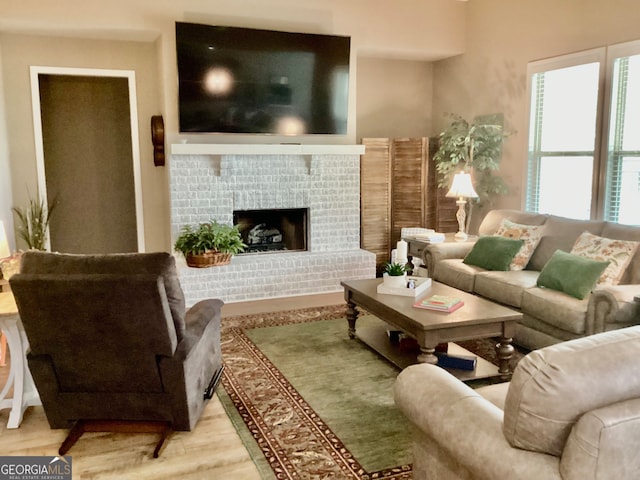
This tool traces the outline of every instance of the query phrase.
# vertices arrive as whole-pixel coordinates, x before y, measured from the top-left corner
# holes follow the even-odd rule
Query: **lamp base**
[[[461,231],[459,231],[454,235],[454,239],[460,241],[467,240],[468,236],[467,234]]]

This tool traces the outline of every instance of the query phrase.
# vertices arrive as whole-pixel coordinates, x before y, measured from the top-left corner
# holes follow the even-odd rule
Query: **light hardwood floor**
[[[86,433],[70,451],[74,480],[99,479],[150,479],[255,480],[262,478],[218,399],[216,395],[207,406],[202,417],[193,432],[174,432],[157,460],[151,456],[157,437],[150,434],[126,434]],[[60,444],[67,434],[67,430],[50,430],[42,407],[30,407],[25,413],[24,419],[19,429],[7,429],[8,410],[0,410],[0,454],[13,456],[56,455]],[[288,298],[228,304],[223,307],[223,318],[228,316],[276,311],[344,303],[343,293],[333,293]],[[0,368],[0,387],[5,384],[9,365]]]

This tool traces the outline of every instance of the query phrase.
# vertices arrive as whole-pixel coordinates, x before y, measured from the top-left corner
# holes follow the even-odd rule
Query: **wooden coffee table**
[[[356,323],[359,313],[358,307],[378,318],[393,328],[405,332],[417,340],[420,351],[417,357],[417,362],[437,364],[435,347],[441,343],[475,339],[499,337],[496,349],[499,365],[496,373],[503,379],[507,379],[511,376],[510,362],[514,349],[511,343],[515,330],[516,322],[522,318],[521,313],[490,301],[434,281],[431,286],[421,297],[437,294],[456,296],[464,300],[464,306],[451,313],[446,313],[417,308],[412,305],[417,299],[410,297],[377,293],[377,287],[383,280],[379,278],[362,280],[353,280],[341,282],[347,304],[348,333],[350,338],[356,338]],[[373,344],[357,335],[366,343]]]

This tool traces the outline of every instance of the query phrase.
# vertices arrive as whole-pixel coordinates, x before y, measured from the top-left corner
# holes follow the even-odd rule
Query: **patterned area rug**
[[[240,316],[224,318],[222,324],[222,349],[226,368],[221,382],[225,391],[265,458],[275,479],[317,479],[408,480],[412,478],[411,464],[406,464],[375,471],[367,471],[358,461],[329,426],[314,410],[263,352],[250,339],[246,331],[250,329],[345,318],[345,306],[326,307],[265,314]],[[486,348],[489,342],[466,342],[465,347],[492,360],[492,348]]]

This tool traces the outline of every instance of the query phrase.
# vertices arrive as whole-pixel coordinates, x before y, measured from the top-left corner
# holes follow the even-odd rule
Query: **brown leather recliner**
[[[140,431],[149,431],[147,425],[165,425],[158,430],[164,434],[153,455],[157,456],[169,430],[189,431],[194,427],[220,378],[223,366],[220,345],[220,320],[222,301],[217,299],[203,300],[187,310],[177,274],[174,258],[168,253],[146,253],[91,255],[56,254],[31,251],[23,254],[21,272],[12,277],[10,283],[30,346],[27,356],[29,366],[51,428],[73,428],[60,450],[64,454],[84,431],[117,430],[117,425],[126,425],[126,431],[135,431],[135,425],[141,426]]]

